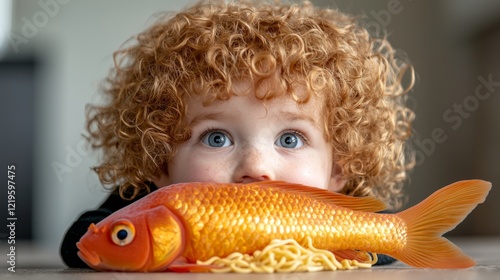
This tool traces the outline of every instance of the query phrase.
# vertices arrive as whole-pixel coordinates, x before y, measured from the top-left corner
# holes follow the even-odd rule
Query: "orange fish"
[[[162,271],[166,270],[183,271],[201,271],[209,269],[196,264],[196,260],[206,260],[213,256],[225,257],[234,252],[249,254],[266,246],[274,239],[293,239],[305,246],[307,236],[312,237],[314,247],[331,251],[341,257],[356,256],[357,250],[389,255],[411,266],[437,268],[465,268],[475,265],[474,261],[441,235],[453,228],[467,216],[476,205],[484,201],[491,187],[491,183],[479,180],[457,182],[439,190],[418,205],[396,214],[378,214],[373,212],[385,209],[385,205],[377,199],[369,197],[351,197],[316,188],[282,182],[270,181],[244,184],[184,183],[162,188],[116,212],[95,225],[91,225],[86,233],[77,244],[79,257],[91,267],[98,270],[139,271]]]

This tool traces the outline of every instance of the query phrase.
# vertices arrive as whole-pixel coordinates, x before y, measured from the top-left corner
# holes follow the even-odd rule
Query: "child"
[[[105,105],[90,108],[88,125],[89,139],[93,147],[102,149],[104,162],[95,169],[103,185],[118,186],[100,208],[83,214],[67,232],[60,251],[64,261],[69,267],[82,267],[86,265],[77,257],[75,244],[85,232],[90,223],[96,223],[113,212],[157,189],[174,183],[194,181],[239,182],[245,183],[262,180],[281,180],[308,185],[356,196],[372,195],[386,202],[393,208],[401,207],[401,186],[414,162],[405,144],[409,136],[413,112],[404,106],[405,93],[412,87],[413,79],[405,90],[400,82],[408,66],[394,59],[394,51],[386,39],[374,39],[354,18],[334,10],[314,8],[308,1],[298,5],[271,4],[238,2],[230,4],[219,1],[199,3],[171,17],[160,20],[138,36],[136,42],[115,53],[115,69],[109,75],[105,92],[108,99]]]

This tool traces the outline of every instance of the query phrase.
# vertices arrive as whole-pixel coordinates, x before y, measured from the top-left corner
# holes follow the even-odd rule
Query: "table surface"
[[[381,279],[446,279],[450,280],[461,279],[500,279],[500,236],[498,237],[483,237],[449,238],[465,252],[476,260],[477,265],[467,269],[418,269],[409,267],[400,262],[385,266],[376,266],[369,269],[362,269],[347,271],[332,271],[300,273],[250,274],[237,274],[185,273],[133,273],[111,272],[98,272],[88,269],[71,269],[64,266],[58,255],[57,248],[43,248],[27,244],[17,244],[16,249],[16,265],[14,274],[8,270],[9,265],[4,261],[0,273],[0,279],[35,279],[40,280],[49,279],[53,280],[66,279],[98,280],[105,279],[116,280],[165,279],[184,279],[188,280],[201,279],[205,280],[220,279],[244,279],[275,280],[303,280],[326,279],[340,279],[344,278],[349,280],[366,279],[376,280]],[[7,244],[2,242],[0,249],[5,260],[9,251]]]

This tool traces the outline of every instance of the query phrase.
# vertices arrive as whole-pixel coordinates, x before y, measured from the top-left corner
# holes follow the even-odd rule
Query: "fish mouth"
[[[93,251],[91,251],[84,246],[81,242],[77,242],[76,245],[79,250],[77,254],[82,260],[90,266],[94,268],[101,264],[101,260],[99,256]]]

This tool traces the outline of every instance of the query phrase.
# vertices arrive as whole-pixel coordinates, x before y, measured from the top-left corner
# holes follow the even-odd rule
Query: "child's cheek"
[[[324,173],[318,170],[311,170],[306,167],[302,168],[304,169],[297,169],[295,173],[293,173],[293,177],[292,177],[285,181],[302,184],[319,188],[323,189],[327,189],[328,185],[325,185],[325,182],[324,177],[325,179]]]
[[[330,177],[331,173],[328,169],[328,164],[319,160],[321,157],[317,157],[305,158],[299,161],[290,161],[294,163],[290,163],[287,167],[282,169],[289,171],[280,176],[279,180],[302,184],[319,188],[324,189],[328,189],[329,185]]]
[[[228,183],[230,182],[229,169],[228,164],[225,164],[224,161],[215,159],[213,160],[206,160],[194,159],[189,162],[187,162],[186,167],[179,171],[183,173],[183,181],[188,182],[211,182]]]

